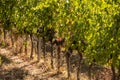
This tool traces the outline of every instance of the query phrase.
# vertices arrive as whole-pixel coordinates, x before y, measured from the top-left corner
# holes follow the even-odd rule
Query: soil
[[[57,69],[56,68],[52,69],[51,70],[50,61],[50,57],[48,56],[46,60],[42,59],[41,59],[38,63],[36,59],[31,60],[31,58],[30,60],[28,56],[27,58],[24,54],[19,54],[17,55],[13,54],[12,49],[13,48],[0,48],[0,55],[2,58],[2,65],[0,65],[0,80],[71,80],[76,80],[76,67],[75,67],[77,63],[74,62],[76,61],[71,62],[71,74],[69,79],[67,77],[67,73],[66,64],[63,64],[61,68],[60,67],[61,72],[59,73],[57,73]],[[111,80],[111,74],[110,70],[105,68],[103,69],[98,67],[94,67],[92,70],[92,75],[95,74],[95,76],[92,76],[92,80]],[[80,77],[81,80],[89,80],[88,71],[88,67],[85,65],[83,65],[81,70]],[[74,55],[72,59],[77,60],[76,59],[76,58],[74,59]],[[56,65],[55,63],[54,66]]]

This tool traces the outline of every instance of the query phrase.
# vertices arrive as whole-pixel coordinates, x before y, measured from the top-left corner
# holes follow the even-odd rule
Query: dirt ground
[[[4,49],[0,49],[0,55],[4,58],[3,60],[3,64],[0,68],[0,80],[63,80],[62,76],[64,75],[58,74],[57,74],[55,70],[50,69],[50,67],[43,61],[42,60],[38,63],[34,60],[30,60],[29,58],[22,55],[13,56],[13,54],[11,54],[11,51]],[[65,78],[64,80],[66,80]],[[62,77],[59,77],[60,76]]]
[[[50,63],[50,59],[49,55],[45,61],[43,60],[45,59],[41,59],[40,62],[36,62],[36,59],[30,60],[29,57],[27,57],[23,54],[16,55],[16,56],[12,53],[12,49],[6,48],[0,48],[0,54],[2,58],[2,65],[0,67],[0,80],[77,80],[76,78],[76,74],[75,61],[71,62],[71,77],[68,79],[67,77],[66,64],[63,63],[62,67],[60,68],[61,72],[61,73],[58,74],[56,68],[52,69],[51,70]],[[111,80],[111,73],[109,69],[103,69],[98,67],[94,67],[92,70],[92,74],[90,75],[94,75],[96,76],[92,76],[92,80]],[[84,65],[83,65],[81,70],[80,77],[81,80],[89,80],[88,73],[87,74],[88,67]],[[73,58],[71,58],[75,60],[73,55]],[[56,66],[56,64],[53,65]]]

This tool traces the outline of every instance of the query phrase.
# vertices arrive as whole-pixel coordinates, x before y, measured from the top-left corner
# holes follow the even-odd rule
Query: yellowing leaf
[[[69,22],[69,19],[67,19],[66,24],[70,23]]]
[[[119,61],[120,59],[120,54],[118,57]]]

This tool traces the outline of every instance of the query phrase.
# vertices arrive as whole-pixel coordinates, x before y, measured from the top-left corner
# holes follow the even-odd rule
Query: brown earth
[[[75,67],[77,63],[75,63],[75,60],[78,59],[74,56],[72,56],[73,62],[71,62],[71,77],[68,79],[67,79],[66,64],[63,64],[61,68],[60,67],[61,72],[62,73],[59,73],[58,75],[56,67],[55,69],[51,69],[50,64],[50,58],[48,55],[46,60],[45,62],[42,58],[40,61],[41,62],[36,62],[36,59],[31,60],[23,54],[20,54],[15,56],[12,51],[12,49],[4,48],[0,48],[0,54],[2,57],[2,65],[0,67],[0,80],[76,80],[76,67]],[[111,73],[109,69],[98,67],[100,66],[96,66],[92,68],[92,80],[111,80]],[[81,70],[80,77],[81,80],[89,80],[88,73],[88,67],[85,65],[83,65]],[[56,64],[53,65],[56,66]]]

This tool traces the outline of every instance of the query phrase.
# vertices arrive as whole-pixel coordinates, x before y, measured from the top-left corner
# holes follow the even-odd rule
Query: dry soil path
[[[14,56],[10,50],[4,48],[0,48],[0,55],[7,57],[5,58],[11,61],[10,62],[8,61],[10,63],[6,64],[3,64],[0,68],[1,68],[0,71],[1,72],[0,75],[0,80],[66,80],[66,79],[63,74],[57,74],[55,70],[50,69],[49,66],[41,61],[38,63],[36,61],[30,60],[30,59],[23,56],[17,55],[18,56]],[[4,60],[3,62],[5,62]]]

